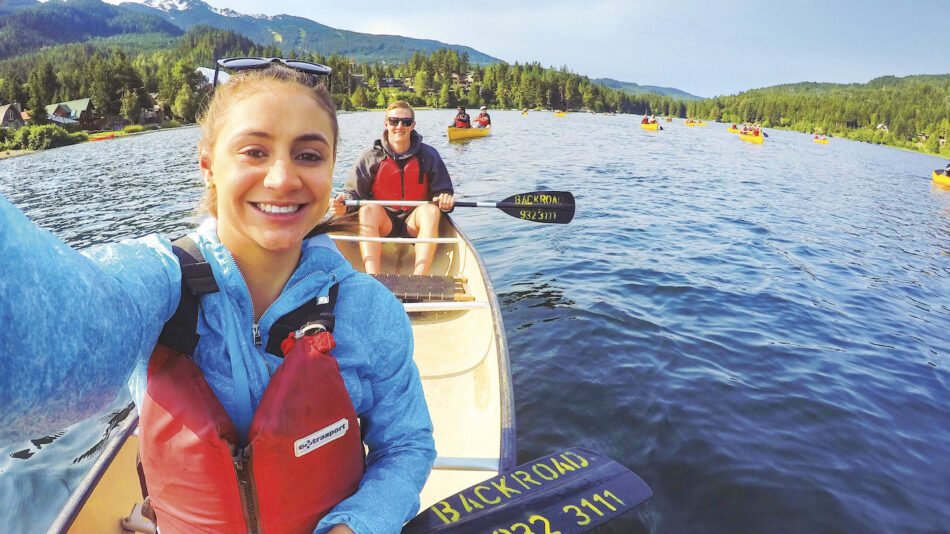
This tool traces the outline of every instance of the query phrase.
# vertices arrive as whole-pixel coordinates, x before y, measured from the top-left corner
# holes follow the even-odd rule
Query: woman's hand
[[[347,525],[343,524],[337,524],[328,531],[328,534],[355,534]]]
[[[438,205],[441,211],[449,211],[453,208],[454,204],[454,198],[452,194],[447,193],[443,193],[435,197],[431,200]]]
[[[332,199],[329,205],[328,210],[331,215],[338,217],[344,215],[346,211],[345,200],[342,194],[338,194],[335,198]]]

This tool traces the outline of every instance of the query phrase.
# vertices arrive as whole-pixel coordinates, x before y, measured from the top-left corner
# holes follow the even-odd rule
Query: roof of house
[[[52,115],[56,111],[57,106],[61,107],[69,113],[69,117],[73,119],[78,119],[81,112],[85,111],[91,107],[91,98],[84,98],[52,104],[46,106],[47,113]]]

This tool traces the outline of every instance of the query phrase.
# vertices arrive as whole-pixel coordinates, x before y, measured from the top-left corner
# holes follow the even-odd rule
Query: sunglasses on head
[[[401,122],[404,127],[409,127],[413,124],[414,120],[413,118],[388,117],[387,119],[389,126],[397,126]]]
[[[214,77],[212,87],[216,87],[219,70],[223,69],[235,71],[261,69],[266,68],[274,63],[278,63],[300,72],[307,74],[326,77],[326,83],[328,91],[331,85],[332,69],[327,66],[311,62],[293,59],[253,57],[238,57],[236,58],[223,58],[216,61]]]

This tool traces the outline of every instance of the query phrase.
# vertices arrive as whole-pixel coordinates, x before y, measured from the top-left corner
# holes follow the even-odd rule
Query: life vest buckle
[[[318,322],[312,322],[305,325],[300,329],[292,333],[294,339],[299,339],[305,336],[311,336],[319,334],[320,332],[324,332],[328,331],[325,325]]]

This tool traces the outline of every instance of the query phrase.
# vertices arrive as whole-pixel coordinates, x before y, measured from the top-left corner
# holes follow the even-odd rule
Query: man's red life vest
[[[423,171],[419,155],[414,155],[405,160],[402,168],[392,157],[387,156],[379,165],[371,189],[372,195],[375,200],[402,200],[425,201],[429,200],[429,178]],[[410,206],[397,206],[401,209],[408,209]]]
[[[457,115],[455,119],[455,128],[470,128],[470,120],[466,117],[462,117]]]
[[[485,127],[489,126],[490,124],[490,119],[487,115],[485,116],[480,115],[476,117],[476,120],[480,126]]]
[[[180,349],[158,344],[149,360],[145,395],[139,422],[139,449],[149,495],[162,534],[202,532],[228,534],[238,532],[310,533],[331,508],[357,491],[363,472],[363,449],[356,413],[331,350],[335,345],[332,334],[332,303],[335,299],[335,286],[331,292],[329,310],[321,319],[307,323],[306,329],[324,330],[315,335],[291,336],[280,346],[285,358],[269,382],[251,422],[247,447],[240,449],[234,424],[197,366],[187,354],[197,343],[197,336],[165,336],[173,322],[181,317],[180,332],[194,331],[197,320],[197,296],[190,296],[188,284],[204,285],[204,289],[190,289],[195,295],[218,291],[204,259],[185,260],[180,248],[175,249],[183,269],[181,304],[163,332],[161,340]],[[203,280],[194,267],[207,267]],[[285,325],[274,324],[272,336]],[[308,310],[300,308],[284,318]]]

